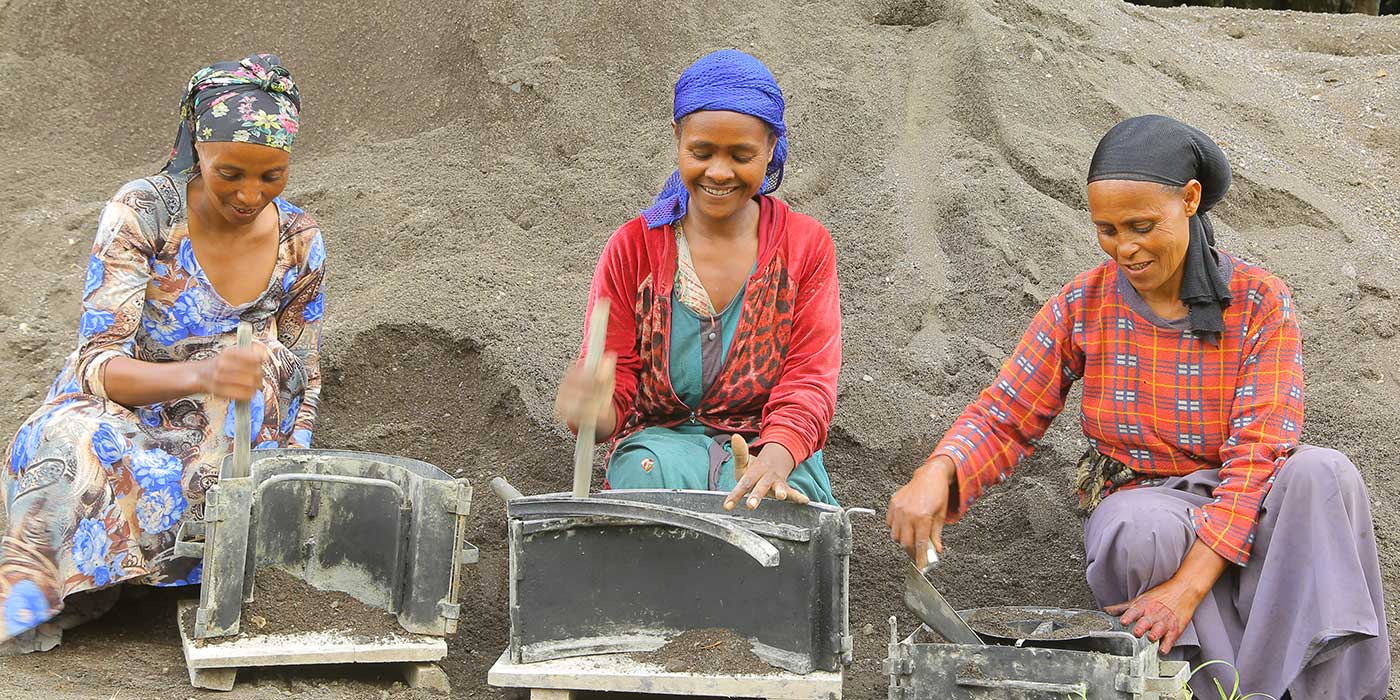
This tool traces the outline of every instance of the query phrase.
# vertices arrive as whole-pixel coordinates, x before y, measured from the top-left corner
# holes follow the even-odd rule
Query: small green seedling
[[[1207,667],[1218,664],[1222,664],[1234,672],[1235,679],[1232,689],[1227,693],[1218,680],[1211,679],[1219,695],[1219,700],[1249,700],[1253,698],[1263,698],[1269,700],[1278,700],[1273,696],[1266,693],[1255,693],[1241,694],[1239,683],[1240,679],[1238,670],[1227,661],[1217,659],[1204,662],[1191,671],[1192,678],[1202,670]],[[1184,697],[1188,700],[1192,700],[1194,696],[1188,687],[1183,687]]]
[[[1219,694],[1220,700],[1250,700],[1254,698],[1260,698],[1270,700],[1278,700],[1273,696],[1266,693],[1250,693],[1241,695],[1239,687],[1239,673],[1232,664],[1223,660],[1211,660],[1201,664],[1191,671],[1192,678],[1203,669],[1211,665],[1222,664],[1234,671],[1235,679],[1234,685],[1228,694],[1217,680],[1212,680]],[[1182,696],[1184,700],[1191,700],[1195,698],[1189,687],[1184,685],[1182,689]],[[1080,690],[1074,700],[1088,700],[1087,690]]]

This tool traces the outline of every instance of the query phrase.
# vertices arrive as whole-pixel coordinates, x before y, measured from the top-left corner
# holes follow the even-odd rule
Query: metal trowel
[[[922,570],[912,561],[905,578],[904,602],[928,627],[950,642],[958,644],[983,645],[983,641],[971,627],[957,613],[929,581],[925,574],[937,565],[938,556],[930,542],[927,551],[929,566]]]

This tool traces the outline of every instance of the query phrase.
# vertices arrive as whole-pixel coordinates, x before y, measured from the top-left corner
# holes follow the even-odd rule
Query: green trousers
[[[617,446],[607,467],[606,477],[609,487],[615,489],[667,489],[729,491],[736,485],[733,463],[727,439],[718,440],[705,434],[703,426],[648,427],[628,437]],[[789,486],[798,490],[815,502],[836,505],[820,450],[795,467],[787,480]]]

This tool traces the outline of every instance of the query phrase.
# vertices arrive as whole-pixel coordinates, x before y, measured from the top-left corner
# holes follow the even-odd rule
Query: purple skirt
[[[1261,693],[1298,700],[1379,700],[1387,694],[1391,663],[1377,547],[1367,491],[1357,470],[1346,456],[1333,450],[1303,445],[1282,465],[1263,503],[1248,566],[1230,566],[1202,602],[1169,658],[1189,660],[1193,667],[1210,660],[1225,660],[1238,671],[1240,693]],[[1210,501],[1220,481],[1219,470],[1202,470],[1155,486],[1118,492],[1105,499],[1085,525],[1088,584],[1101,607],[1129,600],[1172,577],[1195,540],[1190,511]],[[1189,684],[1196,697],[1215,698],[1214,679],[1228,691],[1235,684],[1235,670],[1216,663],[1198,673]]]

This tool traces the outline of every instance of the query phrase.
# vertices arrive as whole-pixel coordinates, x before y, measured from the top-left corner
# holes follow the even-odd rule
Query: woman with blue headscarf
[[[736,50],[722,50],[700,58],[684,72],[676,84],[673,114],[678,166],[648,209],[612,234],[593,276],[588,316],[600,298],[611,302],[603,360],[592,377],[577,363],[563,378],[556,402],[557,413],[574,429],[590,417],[596,420],[596,437],[613,441],[605,479],[611,489],[664,488],[729,491],[726,509],[742,501],[752,509],[765,497],[834,503],[821,452],[833,413],[841,351],[839,294],[832,237],[820,224],[769,195],[781,184],[787,153],[783,95],[771,73],[757,58]],[[731,449],[734,434],[753,444],[752,459],[741,458],[738,478]]]
[[[175,535],[183,519],[203,519],[204,497],[234,439],[232,400],[251,400],[253,444],[259,447],[309,447],[320,387],[319,351],[325,252],[317,224],[281,197],[299,121],[300,92],[276,56],[262,54],[206,67],[192,76],[181,104],[181,120],[169,162],[159,174],[128,183],[104,206],[88,266],[76,349],[53,384],[43,405],[20,427],[0,466],[9,523],[0,550],[0,655],[46,650],[59,642],[62,630],[110,608],[120,581],[164,586],[200,583],[200,560],[174,556]],[[253,325],[253,348],[236,348],[236,330],[241,320]]]

